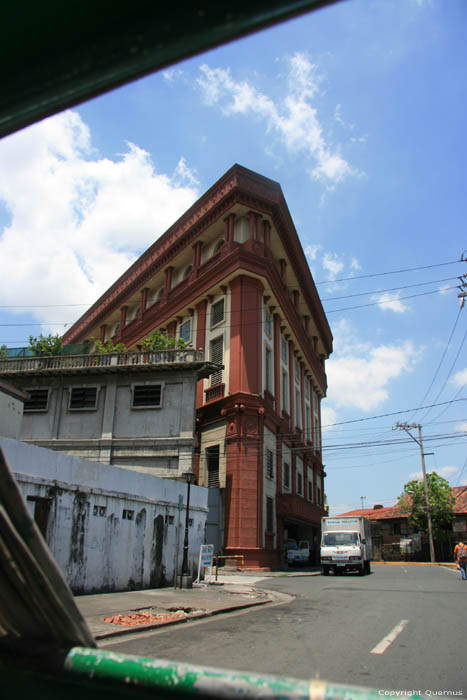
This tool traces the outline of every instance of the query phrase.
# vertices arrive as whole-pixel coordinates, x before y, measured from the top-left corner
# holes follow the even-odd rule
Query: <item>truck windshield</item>
[[[332,532],[323,534],[323,546],[350,545],[358,545],[358,534],[354,532]]]

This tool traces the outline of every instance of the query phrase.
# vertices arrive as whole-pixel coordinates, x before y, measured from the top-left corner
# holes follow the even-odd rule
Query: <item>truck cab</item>
[[[362,517],[354,518],[340,517],[342,518],[322,518],[322,536],[320,554],[322,570],[323,575],[328,575],[331,571],[337,575],[349,571],[356,571],[361,575],[369,574],[372,553],[369,521]]]

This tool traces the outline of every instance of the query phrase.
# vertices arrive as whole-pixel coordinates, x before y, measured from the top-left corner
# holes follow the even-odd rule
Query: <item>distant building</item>
[[[104,341],[110,338],[136,350],[144,337],[155,328],[166,329],[169,334],[186,340],[224,368],[197,382],[196,470],[199,484],[220,490],[219,518],[223,551],[228,555],[242,555],[248,567],[277,567],[282,559],[284,538],[313,539],[319,534],[320,519],[324,514],[324,473],[321,454],[320,402],[326,393],[325,361],[332,351],[332,335],[296,231],[279,184],[236,164],[217,182],[131,266],[65,334],[64,343],[88,343],[94,337]]]
[[[361,515],[370,519],[371,525],[374,559],[401,559],[401,542],[403,551],[406,546],[406,540],[417,533],[413,532],[407,515],[398,503],[394,506],[386,507],[378,505],[368,509],[359,509],[340,514],[340,516],[354,516]],[[455,503],[453,507],[453,524],[451,536],[444,542],[435,543],[435,552],[437,560],[448,561],[452,560],[452,553],[455,543],[462,537],[467,537],[467,486],[452,487],[452,493],[455,499]],[[429,560],[428,545],[425,535],[421,535],[421,552],[414,552],[414,558]]]

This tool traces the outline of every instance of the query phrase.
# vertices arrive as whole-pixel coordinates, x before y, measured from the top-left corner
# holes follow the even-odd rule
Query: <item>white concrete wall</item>
[[[23,401],[0,389],[0,435],[3,436],[16,439],[19,437],[21,426],[23,411]]]
[[[49,503],[50,507],[45,537],[51,551],[75,594],[156,587],[173,582],[177,533],[179,542],[178,572],[182,561],[186,509],[178,510],[178,501],[181,494],[185,506],[187,487],[185,483],[151,476],[113,466],[89,461],[0,437],[0,446],[17,480],[32,516],[37,508]],[[200,547],[204,540],[207,511],[207,488],[191,486],[189,518],[194,522],[189,528],[189,569],[196,575]],[[124,511],[133,511],[132,519],[123,518]]]

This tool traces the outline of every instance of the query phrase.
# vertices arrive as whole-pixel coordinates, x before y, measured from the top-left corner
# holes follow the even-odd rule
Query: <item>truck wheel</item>
[[[365,561],[365,574],[369,575],[371,572],[371,568],[370,561]]]
[[[322,569],[322,573],[324,576],[328,576],[329,574],[329,567],[327,566],[323,566]]]
[[[358,574],[361,576],[365,575],[366,571],[366,569],[365,564],[363,564],[359,567],[358,572]]]

